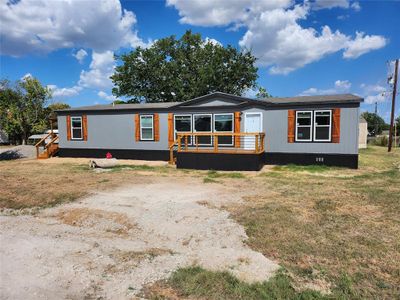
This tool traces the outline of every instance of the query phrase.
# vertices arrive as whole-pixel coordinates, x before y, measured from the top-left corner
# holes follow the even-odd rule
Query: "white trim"
[[[72,117],[71,115],[71,123],[70,128],[71,136],[71,140],[83,140],[83,120],[81,116],[76,116]],[[81,137],[79,138],[75,138],[73,133],[73,129],[80,129],[81,135]],[[73,127],[73,119],[79,119],[81,123],[81,126],[79,127]]]
[[[295,130],[295,141],[298,142],[311,142],[313,138],[313,111],[296,111],[295,122],[296,123]],[[298,125],[297,118],[298,120],[298,113],[310,113],[310,125]],[[310,130],[310,138],[308,139],[299,139],[298,136],[298,130],[296,130],[300,127],[308,127]]]
[[[177,139],[177,135],[178,131],[177,132],[175,124],[176,117],[190,117],[190,131],[179,131],[179,133],[192,133],[193,127],[193,118],[192,114],[174,114],[174,121],[173,125],[174,127],[174,137],[175,141]],[[191,136],[189,143],[190,146],[192,143],[192,138]]]
[[[243,139],[243,145],[244,149],[248,149],[253,150],[255,149],[255,136],[244,136]],[[259,115],[260,117],[260,129],[262,129],[258,132],[263,132],[263,116],[262,112],[245,112],[244,115],[244,132],[247,133],[248,133],[246,126],[246,120],[248,115]],[[254,145],[252,144],[253,142],[254,144]]]
[[[331,137],[332,119],[332,110],[316,110],[314,111],[313,124],[313,140],[316,142],[329,142],[331,141]],[[325,112],[329,112],[329,125],[317,125],[316,123],[316,119],[317,113],[323,113]],[[318,127],[327,127],[329,128],[329,132],[328,139],[317,139],[316,136],[316,128]]]
[[[234,114],[232,113],[215,113],[217,114],[213,114],[213,116],[212,129],[214,133],[220,132],[221,133],[229,133],[229,132],[233,133],[234,131]],[[215,116],[219,116],[220,115],[231,115],[232,117],[232,130],[230,131],[216,131],[215,128]],[[224,146],[233,146],[234,142],[234,139],[232,135],[232,143],[228,144],[220,144],[220,143],[217,145]]]
[[[208,114],[202,113],[196,113],[198,114],[193,114],[192,120],[193,124],[192,128],[193,132],[193,133],[197,132],[195,128],[195,117],[198,116],[210,116],[210,123],[211,131],[200,131],[198,132],[211,133],[213,132],[213,114],[211,113],[206,113]],[[212,136],[210,136],[210,143],[208,144],[197,144],[200,146],[211,146],[213,141],[212,140]]]
[[[144,115],[140,115],[140,125],[139,123],[140,129],[140,140],[143,141],[153,141],[154,139],[154,115],[150,114],[146,114]],[[152,123],[151,127],[147,127],[143,127],[141,121],[142,121],[142,117],[151,117],[152,121]],[[150,128],[152,131],[152,136],[153,137],[144,139],[142,136],[142,129],[148,129]]]

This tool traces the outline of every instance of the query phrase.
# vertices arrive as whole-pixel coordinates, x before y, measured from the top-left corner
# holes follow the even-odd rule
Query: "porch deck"
[[[177,168],[213,169],[228,170],[258,170],[262,163],[264,152],[264,147],[265,133],[260,132],[250,133],[193,133],[189,133],[181,133],[177,134],[177,138],[174,143],[170,146],[170,164],[177,164]]]

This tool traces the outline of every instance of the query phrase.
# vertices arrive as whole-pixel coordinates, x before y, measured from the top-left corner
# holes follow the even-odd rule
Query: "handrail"
[[[52,133],[51,132],[49,133],[44,137],[36,144],[35,143],[35,147],[41,146],[39,145],[48,138]]]
[[[177,147],[177,152],[211,153],[242,154],[262,154],[265,150],[265,132],[219,132],[181,132],[177,133],[177,137],[169,147],[170,155],[169,163],[174,164],[174,147]],[[249,149],[242,145],[239,147],[235,146],[235,140],[239,137],[254,137],[254,144],[253,149]],[[233,141],[233,145],[221,145],[218,143],[219,137],[232,137]],[[199,145],[199,136],[206,136],[211,137],[210,145]]]
[[[178,152],[186,152],[209,153],[226,153],[247,154],[252,153],[259,154],[264,152],[265,148],[264,142],[265,140],[265,133],[261,132],[242,132],[238,133],[232,132],[222,132],[218,133],[214,132],[186,132],[184,133],[178,133],[176,142],[178,146]],[[235,142],[231,145],[221,145],[218,143],[219,137],[232,137],[233,140],[238,137],[253,137],[255,141],[251,140],[254,144],[247,148],[242,144],[239,146],[235,146]],[[206,145],[199,145],[198,138],[200,136],[205,136],[210,137],[210,143]],[[192,138],[192,142],[188,143],[189,138]]]
[[[54,137],[49,143],[45,145],[45,148],[47,148],[53,144],[58,138],[59,140],[59,136],[58,135]]]

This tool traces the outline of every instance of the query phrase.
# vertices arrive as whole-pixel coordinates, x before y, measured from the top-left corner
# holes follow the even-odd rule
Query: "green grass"
[[[273,167],[274,172],[275,171],[283,171],[300,172],[304,172],[317,173],[335,170],[337,170],[340,168],[336,167],[331,167],[323,165],[305,165],[307,166],[292,164],[287,164],[289,165],[281,166],[277,166]]]
[[[207,172],[207,176],[210,178],[227,178],[242,179],[247,177],[242,173],[238,172],[218,172],[214,170],[211,170]]]
[[[260,283],[250,284],[241,281],[227,272],[216,272],[208,271],[199,267],[190,267],[181,269],[173,273],[167,283],[176,290],[179,296],[190,297],[194,297],[202,299],[216,299],[220,300],[225,299],[306,299],[328,299],[323,295],[316,291],[309,290],[301,291],[300,292],[295,290],[289,277],[282,271],[278,272],[275,276],[268,281]]]

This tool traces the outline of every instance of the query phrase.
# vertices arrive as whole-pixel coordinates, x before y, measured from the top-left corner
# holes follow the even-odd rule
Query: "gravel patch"
[[[44,210],[34,216],[0,216],[1,234],[0,256],[1,260],[0,276],[1,298],[20,299],[36,298],[53,299],[55,294],[60,299],[90,298],[129,299],[138,294],[145,285],[167,278],[176,268],[197,265],[212,270],[227,270],[242,280],[249,282],[261,281],[269,279],[279,267],[277,264],[247,247],[244,242],[247,238],[244,228],[229,218],[229,213],[219,208],[242,200],[240,194],[234,193],[226,186],[210,184],[204,185],[199,179],[187,178],[176,182],[163,178],[148,179],[153,182],[137,184],[109,192],[99,192],[78,202]],[[201,205],[204,201],[217,208]]]
[[[0,160],[11,160],[23,158],[35,158],[36,156],[36,150],[35,146],[29,145],[19,145],[21,146],[16,146],[11,148],[1,149],[0,150]]]

